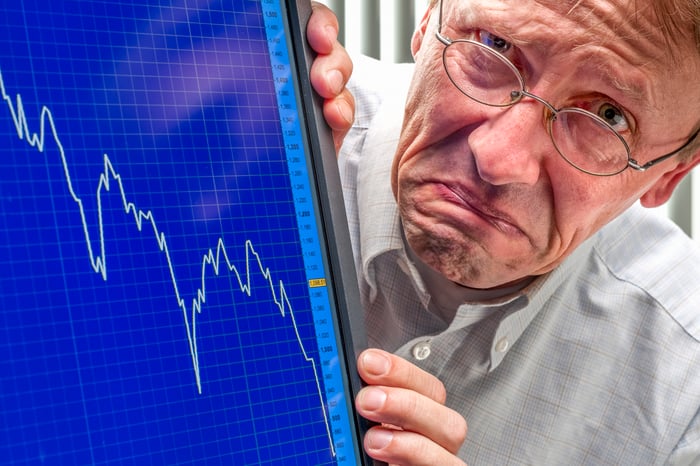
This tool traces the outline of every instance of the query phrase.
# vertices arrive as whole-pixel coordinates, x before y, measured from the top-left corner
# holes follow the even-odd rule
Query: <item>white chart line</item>
[[[165,235],[158,228],[152,212],[139,210],[134,203],[128,201],[120,175],[116,171],[107,154],[103,154],[104,170],[100,176],[96,194],[98,209],[99,243],[100,253],[95,255],[82,200],[77,195],[73,187],[65,151],[58,135],[52,113],[45,105],[41,108],[39,132],[32,134],[29,129],[21,95],[16,94],[16,107],[6,90],[2,73],[0,70],[0,91],[11,115],[19,139],[24,140],[42,154],[45,146],[46,124],[48,123],[52,138],[58,147],[64,174],[68,189],[73,200],[78,206],[83,226],[83,232],[92,269],[107,282],[107,271],[103,230],[101,195],[103,190],[110,192],[110,179],[115,181],[120,193],[125,213],[133,215],[138,230],[142,231],[145,222],[150,225],[159,247],[165,256],[168,266],[175,297],[182,312],[187,335],[189,349],[198,392],[202,394],[202,388],[198,355],[196,327],[197,317],[202,311],[202,306],[206,301],[206,285],[205,280],[207,267],[211,266],[215,274],[219,275],[222,264],[236,276],[241,292],[251,297],[250,272],[251,255],[269,286],[272,299],[278,308],[282,317],[289,315],[299,347],[305,361],[311,365],[332,454],[335,456],[335,449],[332,438],[329,420],[322,393],[319,376],[315,360],[308,355],[300,336],[293,311],[286,294],[283,282],[279,281],[279,297],[274,284],[271,272],[263,263],[250,240],[246,240],[245,281],[234,264],[229,259],[223,239],[220,237],[215,248],[210,248],[202,258],[201,283],[196,295],[192,300],[191,317],[189,317],[186,301],[180,293]]]

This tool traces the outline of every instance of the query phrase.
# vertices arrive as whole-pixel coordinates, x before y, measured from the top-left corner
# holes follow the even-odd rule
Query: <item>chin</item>
[[[483,268],[480,264],[483,260],[479,258],[483,253],[478,245],[466,243],[449,235],[442,235],[434,231],[425,231],[409,227],[404,229],[408,243],[417,256],[427,265],[444,276],[451,281],[467,286],[481,281]]]
[[[491,238],[470,237],[463,232],[448,226],[427,222],[422,225],[404,222],[404,230],[407,241],[411,248],[424,263],[453,282],[466,287],[478,289],[488,289],[502,286],[522,280],[532,275],[532,264],[527,262],[536,254],[529,245],[518,245],[508,241],[504,242]]]

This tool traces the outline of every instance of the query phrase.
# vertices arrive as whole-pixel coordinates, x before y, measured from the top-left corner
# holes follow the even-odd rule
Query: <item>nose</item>
[[[543,107],[536,102],[529,100],[504,108],[494,108],[484,120],[469,134],[469,142],[478,172],[482,179],[493,185],[504,185],[514,183],[533,185],[537,182],[541,175],[543,155],[546,151],[555,150],[548,135],[546,128],[543,124]]]

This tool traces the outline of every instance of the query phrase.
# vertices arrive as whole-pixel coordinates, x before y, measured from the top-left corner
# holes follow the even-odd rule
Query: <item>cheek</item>
[[[442,111],[440,110],[441,98],[438,91],[434,88],[424,86],[420,76],[416,76],[413,81],[407,99],[403,119],[403,123],[400,137],[394,157],[392,168],[392,186],[396,195],[398,183],[399,172],[405,168],[414,158],[421,151],[435,143],[439,137],[436,133],[435,129],[439,122]]]
[[[574,171],[568,167],[564,167],[565,171],[572,172],[566,176],[562,170],[552,178],[557,181],[553,188],[555,226],[560,243],[560,248],[569,251],[593,235],[601,228],[624,211],[639,198],[628,182],[628,177],[625,173],[612,177],[595,177]]]
[[[424,152],[443,152],[447,147],[447,140],[454,140],[458,132],[465,143],[467,134],[464,130],[484,118],[481,109],[472,105],[468,98],[459,92],[446,77],[440,60],[436,59],[414,76],[407,98],[403,120],[403,126],[394,161],[392,173],[392,182],[395,189],[400,170],[410,170],[416,156]],[[439,160],[433,161],[439,166]],[[422,167],[422,169],[431,169],[431,167]],[[421,164],[427,163],[424,159]]]
[[[407,98],[404,113],[404,118],[402,139],[412,140],[416,137],[426,132],[431,132],[432,128],[444,117],[445,113],[444,105],[445,101],[445,97],[440,85],[430,84],[436,81],[430,74],[422,73],[414,76]]]
[[[457,89],[448,78],[443,66],[442,57],[442,44],[436,46],[423,49],[417,58],[412,79],[407,98],[405,116],[405,126],[416,133],[428,130],[434,127],[443,128],[446,122],[464,121],[464,116],[458,114],[458,108],[467,102],[468,98]]]

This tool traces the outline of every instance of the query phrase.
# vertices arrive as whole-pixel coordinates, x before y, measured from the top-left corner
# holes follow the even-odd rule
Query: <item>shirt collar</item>
[[[373,121],[382,123],[371,125],[368,130],[358,170],[358,212],[360,227],[360,247],[362,271],[367,276],[373,259],[379,255],[389,251],[403,251],[403,245],[400,220],[396,203],[391,187],[391,168],[401,129],[403,110],[399,100],[386,102],[381,106]]]

